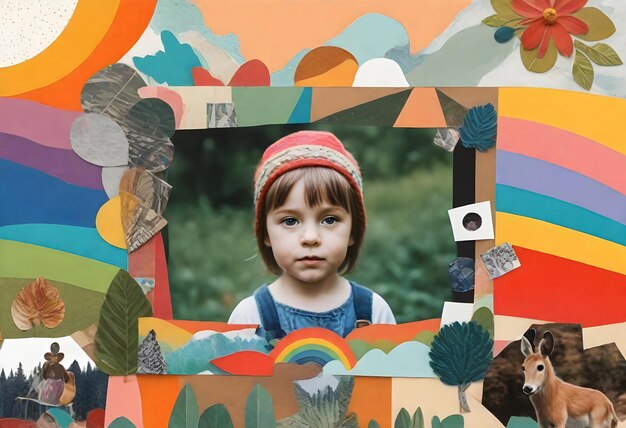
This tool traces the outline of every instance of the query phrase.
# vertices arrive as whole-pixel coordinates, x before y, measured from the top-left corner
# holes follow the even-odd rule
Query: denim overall
[[[264,337],[269,341],[281,338],[295,330],[307,327],[320,327],[330,330],[343,337],[347,336],[353,329],[371,324],[372,320],[372,307],[373,295],[372,291],[351,281],[352,291],[348,299],[338,307],[326,312],[312,312],[292,307],[281,303],[275,302],[270,293],[266,283],[253,292],[261,319],[261,325],[256,333]]]

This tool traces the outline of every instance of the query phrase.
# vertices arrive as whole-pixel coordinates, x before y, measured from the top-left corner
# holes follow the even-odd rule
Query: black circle
[[[476,231],[481,227],[482,223],[482,218],[478,213],[470,212],[463,217],[462,223],[464,228],[469,231]]]

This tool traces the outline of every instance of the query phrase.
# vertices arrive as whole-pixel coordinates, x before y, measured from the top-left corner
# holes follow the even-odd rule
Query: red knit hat
[[[258,235],[259,227],[259,218],[264,205],[267,192],[277,178],[289,171],[304,167],[323,167],[333,169],[345,177],[358,196],[359,203],[355,214],[361,218],[363,227],[366,223],[365,210],[363,202],[362,180],[361,175],[357,162],[333,133],[322,131],[300,131],[288,135],[278,140],[266,149],[257,168],[254,179],[255,192],[254,197],[256,217],[255,222],[255,230]]]

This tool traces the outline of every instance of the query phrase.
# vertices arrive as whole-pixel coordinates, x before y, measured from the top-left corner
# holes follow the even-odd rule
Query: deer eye
[[[544,370],[544,366],[542,365],[538,365],[537,368],[538,371],[542,371]]]

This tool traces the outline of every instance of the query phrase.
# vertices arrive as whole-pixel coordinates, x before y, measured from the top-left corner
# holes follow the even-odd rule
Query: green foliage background
[[[264,149],[278,138],[301,129],[329,130],[337,135],[359,162],[364,179],[364,192],[368,221],[366,237],[356,268],[346,276],[378,292],[390,305],[399,323],[440,316],[444,300],[451,297],[446,265],[457,256],[447,211],[452,205],[452,156],[432,143],[435,130],[323,125],[274,125],[261,127],[188,131],[177,131],[173,138],[176,152],[166,180],[174,187],[165,216],[168,220],[168,261],[174,316],[179,319],[226,321],[235,305],[263,283],[273,279],[258,257],[253,230],[252,182],[254,171]]]

